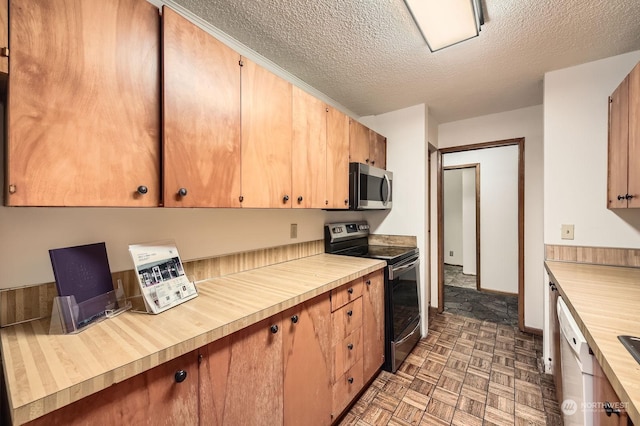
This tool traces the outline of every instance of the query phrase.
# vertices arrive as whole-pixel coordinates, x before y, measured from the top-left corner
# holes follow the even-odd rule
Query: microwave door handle
[[[383,202],[383,205],[387,205],[390,199],[391,195],[391,183],[389,178],[387,174],[385,172],[384,177],[384,183],[385,181],[388,189],[386,198]]]
[[[393,279],[395,275],[400,273],[406,270],[413,268],[419,263],[419,259],[417,259],[412,262],[408,264],[395,268],[390,268],[389,273],[389,279]]]

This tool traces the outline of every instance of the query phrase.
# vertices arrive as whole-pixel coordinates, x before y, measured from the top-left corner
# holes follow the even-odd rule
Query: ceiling
[[[543,77],[546,72],[640,49],[640,0],[483,0],[485,22],[479,37],[434,53],[429,51],[402,0],[173,0],[175,2],[265,57],[358,115],[363,116],[383,113],[422,103],[428,104],[431,115],[441,123],[540,104],[543,100]]]

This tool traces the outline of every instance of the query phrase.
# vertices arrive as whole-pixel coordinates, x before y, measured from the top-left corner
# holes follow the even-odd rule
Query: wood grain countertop
[[[21,424],[78,400],[189,352],[362,276],[387,266],[384,261],[326,254],[320,254],[304,258],[204,281],[198,284],[199,296],[158,315],[151,315],[128,312],[114,318],[105,320],[76,335],[48,335],[48,319],[20,324],[0,330],[0,337],[4,374],[13,424]]]
[[[632,268],[546,261],[546,268],[558,288],[559,292],[571,312],[612,386],[622,402],[628,402],[627,411],[634,424],[640,425],[640,365],[620,342],[616,336],[623,335],[640,336],[640,268]]]

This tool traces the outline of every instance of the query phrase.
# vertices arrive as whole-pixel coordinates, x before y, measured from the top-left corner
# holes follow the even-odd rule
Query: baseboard
[[[524,326],[524,332],[527,333],[540,336],[543,336],[543,330],[541,329]]]
[[[499,295],[508,296],[518,296],[518,294],[516,293],[506,292],[490,289],[480,288],[479,291],[481,292]]]

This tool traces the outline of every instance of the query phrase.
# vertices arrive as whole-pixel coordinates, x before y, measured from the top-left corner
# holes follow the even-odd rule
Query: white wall
[[[476,275],[476,175],[475,168],[463,168],[462,171],[462,226],[463,230],[462,239],[463,273],[469,275]]]
[[[482,289],[492,290],[514,294],[518,292],[518,146],[511,146],[443,154],[443,166],[449,166],[480,163],[480,284]]]
[[[423,314],[421,330],[424,337],[427,333],[427,306],[425,268],[428,251],[426,246],[427,178],[426,174],[427,156],[426,136],[425,132],[428,127],[425,123],[426,117],[426,106],[422,104],[376,116],[362,117],[361,121],[372,129],[387,137],[387,169],[394,173],[393,188],[393,207],[391,211],[382,211],[366,212],[365,216],[372,228],[372,232],[380,234],[405,235],[416,236],[420,255],[421,305]]]
[[[443,206],[444,232],[444,262],[447,264],[461,266],[463,265],[463,197],[462,174],[462,169],[444,170],[443,182],[444,200]]]
[[[543,106],[536,106],[449,123],[441,124],[438,130],[438,144],[439,148],[458,146],[521,137],[525,137],[525,307],[525,326],[540,329],[543,325],[542,303],[546,289],[543,285],[543,263],[544,259],[543,234]],[[437,293],[434,297],[432,304],[437,305]],[[432,233],[436,233],[436,228],[432,228]],[[435,291],[432,285],[432,296]]]
[[[547,73],[544,80],[544,244],[553,244],[632,248],[640,247],[640,211],[632,209],[628,211],[611,211],[606,209],[608,122],[608,97],[640,59],[640,50],[630,53]],[[549,327],[547,292],[545,290],[544,361],[549,359],[548,331]],[[561,224],[575,224],[575,240],[561,240]]]

